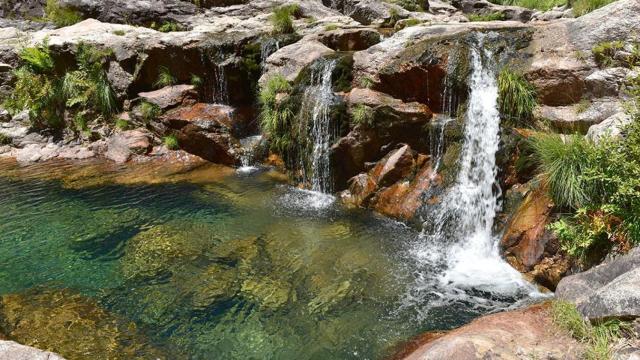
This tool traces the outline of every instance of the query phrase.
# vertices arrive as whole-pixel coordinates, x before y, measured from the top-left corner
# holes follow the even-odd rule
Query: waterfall
[[[430,151],[433,161],[433,171],[432,178],[436,177],[441,166],[445,148],[445,131],[448,124],[455,119],[445,115],[439,115],[431,122],[430,141]]]
[[[229,104],[229,98],[227,82],[224,68],[224,64],[218,63],[215,68],[214,74],[214,78],[213,99],[214,103],[223,104]]]
[[[280,49],[280,43],[277,39],[269,38],[262,41],[260,45],[261,49],[260,48],[261,62],[261,66],[263,70],[266,64],[267,58]]]
[[[498,92],[494,56],[484,43],[486,34],[478,34],[470,50],[471,75],[469,80],[470,90],[468,108],[465,121],[464,137],[459,162],[459,170],[456,181],[447,191],[437,206],[427,214],[422,233],[411,253],[425,271],[417,275],[416,286],[407,297],[410,302],[424,302],[426,298],[435,303],[456,301],[473,302],[480,306],[501,306],[487,300],[487,294],[492,294],[491,298],[522,298],[536,293],[536,289],[522,278],[521,274],[503,260],[499,251],[499,236],[493,232],[494,219],[500,207],[499,201],[500,191],[497,183],[496,153],[499,147],[499,134],[500,116],[497,106]]]
[[[302,102],[303,116],[307,116],[311,122],[310,143],[310,164],[304,164],[308,161],[305,155],[300,161],[305,183],[311,184],[311,190],[327,194],[333,193],[333,188],[330,161],[330,148],[335,137],[335,130],[331,120],[331,107],[336,102],[332,87],[332,74],[337,64],[337,60],[322,60],[313,70],[311,76],[311,83],[305,90]]]
[[[241,161],[241,167],[237,169],[239,173],[250,173],[254,172],[259,169],[256,165],[256,150],[260,145],[263,138],[261,134],[240,139],[241,151],[240,159]]]

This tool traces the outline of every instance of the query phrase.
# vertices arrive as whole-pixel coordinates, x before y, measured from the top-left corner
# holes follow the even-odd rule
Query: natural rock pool
[[[277,173],[265,170],[245,175],[220,166],[202,165],[194,169],[174,168],[167,164],[130,165],[122,168],[107,164],[56,164],[25,167],[0,162],[0,261],[3,270],[0,279],[0,331],[16,341],[44,349],[53,349],[70,359],[126,358],[263,359],[382,359],[393,355],[402,343],[427,330],[454,328],[498,306],[508,306],[514,299],[476,293],[485,302],[463,301],[444,301],[436,296],[423,296],[417,301],[411,294],[437,294],[436,289],[416,289],[416,278],[427,277],[412,256],[419,233],[407,226],[365,211],[345,209],[335,203],[324,207],[315,194],[288,187]]]

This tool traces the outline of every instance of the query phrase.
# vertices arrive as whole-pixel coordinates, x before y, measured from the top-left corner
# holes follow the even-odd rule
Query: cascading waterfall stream
[[[459,173],[455,183],[444,196],[438,206],[428,214],[429,220],[425,222],[419,244],[412,251],[425,272],[417,275],[416,287],[408,297],[411,302],[421,301],[423,297],[430,297],[436,305],[453,301],[472,302],[489,308],[502,306],[498,304],[491,304],[486,298],[488,292],[492,298],[524,298],[537,292],[534,286],[523,280],[521,274],[504,261],[500,255],[497,236],[493,231],[494,219],[500,207],[499,201],[500,191],[496,181],[496,153],[499,147],[499,136],[500,116],[497,106],[498,92],[496,74],[493,63],[493,54],[484,45],[485,34],[479,34],[471,50],[470,94],[465,124],[464,138],[459,161]]]
[[[312,144],[311,154],[310,173],[304,172],[305,181],[311,185],[311,190],[329,195],[333,190],[329,155],[332,142],[335,137],[331,124],[331,117],[330,113],[331,107],[334,103],[334,95],[332,87],[332,74],[337,64],[337,60],[328,60],[322,62],[318,70],[313,72],[310,86],[305,91],[303,102],[303,109],[310,109],[310,118],[312,122],[310,137]]]

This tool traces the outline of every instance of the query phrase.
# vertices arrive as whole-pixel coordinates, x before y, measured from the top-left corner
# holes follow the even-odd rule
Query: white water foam
[[[493,232],[494,219],[500,207],[499,201],[500,191],[497,183],[496,153],[499,147],[499,134],[500,116],[497,105],[498,93],[495,69],[493,63],[493,55],[484,45],[484,34],[479,34],[475,45],[471,47],[471,59],[470,96],[457,180],[444,196],[438,206],[430,213],[417,245],[412,248],[412,255],[423,271],[416,275],[417,283],[408,298],[408,302],[420,302],[422,297],[432,298],[430,306],[459,301],[470,302],[489,309],[511,303],[510,301],[491,303],[490,297],[520,299],[539,294],[536,287],[524,280],[519,272],[514,269],[501,257],[499,249],[499,236]]]

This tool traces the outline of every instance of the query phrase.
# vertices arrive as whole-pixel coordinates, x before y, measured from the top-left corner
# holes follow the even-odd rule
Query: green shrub
[[[616,0],[573,0],[573,9],[574,15],[579,17],[611,3]]]
[[[527,120],[532,118],[534,109],[537,103],[536,98],[537,96],[535,88],[520,74],[508,68],[504,68],[500,73],[498,77],[499,99],[499,106],[502,116],[516,124],[522,124]]]
[[[270,18],[271,23],[273,27],[273,34],[288,34],[295,33],[295,29],[293,25],[292,17],[300,14],[300,9],[298,5],[294,4],[293,5],[283,6],[276,8],[273,12]]]
[[[503,12],[492,12],[494,13],[482,14],[472,14],[468,15],[468,19],[473,22],[493,21],[504,20],[507,18]]]
[[[118,36],[122,36],[126,35],[126,31],[122,30],[114,30],[113,33],[114,34]]]
[[[129,121],[125,119],[120,118],[116,120],[115,124],[116,128],[120,129],[121,130],[125,130],[129,129],[130,125]]]
[[[539,168],[545,179],[551,196],[556,205],[572,208],[578,208],[586,204],[590,199],[592,192],[587,181],[582,177],[589,165],[587,159],[593,151],[593,145],[579,135],[565,136],[554,134],[539,134],[531,137],[531,143]]]
[[[176,136],[174,135],[168,135],[163,138],[163,142],[166,147],[171,150],[176,150],[180,148],[179,146],[179,142]]]
[[[394,0],[393,2],[400,6],[409,11],[423,11],[423,10],[418,0]]]
[[[142,118],[145,123],[149,123],[159,117],[163,113],[159,106],[146,101],[143,101],[140,105],[140,113]]]
[[[176,84],[177,80],[173,75],[168,68],[164,66],[160,66],[158,72],[159,70],[158,76],[156,80],[153,85],[157,88],[162,88],[168,86],[172,86]]]
[[[115,94],[108,80],[106,72],[104,68],[106,64],[106,59],[111,55],[111,51],[101,51],[94,47],[84,44],[80,44],[78,50],[76,58],[78,69],[74,71],[67,72],[63,80],[62,90],[66,100],[66,107],[70,109],[78,109],[82,112],[86,112],[91,109],[95,109],[105,116],[109,116],[117,111],[117,103]]]
[[[292,87],[284,77],[280,75],[276,75],[268,80],[261,89],[259,96],[261,107],[260,122],[262,130],[269,135],[270,143],[273,150],[281,154],[287,153],[292,145],[292,129],[291,122],[294,116],[293,112],[288,108],[286,103],[279,103],[277,98],[278,94],[288,94],[292,91]]]
[[[367,106],[362,104],[358,104],[352,108],[351,114],[352,124],[357,125],[361,125],[372,126],[374,118],[374,114],[373,109]]]
[[[45,11],[46,19],[52,22],[59,27],[63,27],[73,25],[83,20],[82,17],[78,11],[68,8],[60,6],[57,0],[47,0],[45,7]]]

